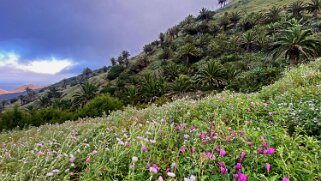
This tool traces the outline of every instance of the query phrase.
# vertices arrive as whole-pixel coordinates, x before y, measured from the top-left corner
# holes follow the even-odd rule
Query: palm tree
[[[212,17],[212,12],[209,10],[205,8],[202,8],[200,12],[199,13],[198,19],[207,21],[211,19]]]
[[[243,47],[244,46],[246,51],[249,52],[250,52],[257,43],[257,39],[256,35],[254,31],[250,30],[250,31],[245,32],[242,36],[240,43]]]
[[[129,52],[124,50],[123,52],[122,50],[121,56],[123,60],[127,67],[129,65],[129,61],[130,53]]]
[[[171,85],[171,89],[174,91],[179,92],[185,92],[191,89],[192,87],[192,81],[190,77],[186,75],[181,74],[178,78],[177,76],[175,80]]]
[[[310,13],[313,13],[313,15],[316,19],[317,17],[318,19],[321,8],[321,0],[311,0],[311,1],[309,4],[308,2],[307,9]]]
[[[228,0],[218,0],[218,4],[222,7],[221,8],[225,6],[227,1]]]
[[[80,91],[73,95],[74,100],[73,101],[74,105],[77,106],[82,106],[87,102],[96,96],[97,90],[97,89],[94,85],[87,82],[83,84],[82,83]]]
[[[227,13],[221,17],[219,21],[219,25],[224,28],[223,29],[225,32],[227,30],[227,26],[230,24],[230,20]]]
[[[291,13],[294,18],[300,19],[302,16],[301,12],[302,14],[302,12],[305,8],[304,2],[300,0],[293,2],[289,7],[288,12]]]
[[[233,24],[235,28],[236,24],[240,21],[241,17],[239,12],[233,12],[231,13],[229,18],[232,23],[233,23]]]
[[[127,93],[127,98],[130,100],[128,100],[133,106],[136,102],[138,97],[138,89],[135,87],[137,86],[131,85],[128,87],[127,86],[126,95]]]
[[[266,19],[267,17],[268,22],[275,22],[279,20],[280,18],[281,9],[277,7],[273,6],[266,14]]]
[[[297,25],[286,30],[282,31],[280,35],[278,40],[272,44],[271,50],[271,54],[273,59],[276,59],[282,56],[286,56],[284,57],[289,60],[291,66],[294,66],[298,64],[300,56],[301,55],[306,58],[310,59],[311,58],[315,58],[318,54],[320,52],[321,46],[321,41],[313,37],[313,33],[310,29],[306,30],[303,30],[301,26]]]
[[[200,49],[196,47],[192,44],[191,43],[187,43],[185,46],[181,47],[180,52],[181,57],[185,58],[187,66],[189,64],[191,59],[194,58],[196,58],[200,56],[201,54],[201,49]]]
[[[195,80],[200,84],[203,86],[210,87],[216,87],[218,88],[226,85],[227,83],[227,82],[224,77],[225,75],[225,70],[223,66],[218,62],[214,60],[210,60],[205,67],[201,68],[197,73],[195,77]]]

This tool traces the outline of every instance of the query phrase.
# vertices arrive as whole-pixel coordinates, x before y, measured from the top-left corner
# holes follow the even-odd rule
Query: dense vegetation
[[[228,90],[247,93],[259,91],[262,87],[270,84],[278,80],[288,65],[295,66],[315,59],[321,52],[321,44],[319,38],[321,30],[321,21],[319,15],[321,3],[317,0],[310,1],[293,1],[282,8],[274,6],[269,9],[263,9],[253,12],[238,11],[238,6],[246,6],[251,2],[245,1],[239,4],[234,2],[225,8],[227,1],[218,1],[223,8],[217,11],[213,11],[203,8],[197,17],[189,16],[183,21],[166,32],[159,35],[159,39],[144,46],[142,53],[130,59],[130,52],[122,51],[118,58],[111,58],[112,66],[93,71],[88,68],[84,69],[83,73],[76,77],[64,80],[43,90],[39,94],[29,91],[28,95],[19,97],[10,104],[3,102],[7,110],[0,115],[0,129],[11,129],[15,127],[38,126],[39,124],[62,122],[68,119],[74,120],[80,117],[91,116],[101,116],[103,112],[121,108],[121,104],[145,108],[149,103],[154,102],[159,105],[171,101],[176,97],[191,96],[198,98],[210,93]],[[96,114],[94,106],[100,106],[99,99],[92,100],[97,96],[107,94],[118,99],[111,101],[115,108],[111,109],[105,105],[106,110],[101,110]],[[14,113],[30,115],[33,121],[16,119]],[[40,120],[34,115],[44,112],[49,113],[48,119]],[[13,104],[21,104],[19,108],[13,109]],[[89,101],[98,101],[88,106]]]
[[[209,96],[201,100],[182,99],[164,105],[160,107],[154,106],[141,110],[129,107],[122,111],[112,112],[110,116],[101,118],[80,120],[76,122],[67,122],[60,125],[46,125],[25,130],[15,130],[0,134],[0,140],[2,144],[0,148],[0,168],[1,180],[190,180],[236,180],[241,181],[252,180],[256,181],[263,180],[305,180],[310,181],[321,180],[321,151],[320,133],[321,127],[320,110],[321,60],[286,71],[282,79],[256,93],[247,94],[228,91]]]

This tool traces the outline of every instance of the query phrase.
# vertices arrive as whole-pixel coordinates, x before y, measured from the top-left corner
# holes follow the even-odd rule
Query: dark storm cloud
[[[129,50],[131,54],[137,54],[144,44],[156,39],[159,33],[176,24],[189,14],[196,14],[203,6],[213,10],[217,4],[217,0],[30,0],[26,1],[14,0],[3,0],[0,5],[0,51],[13,51],[20,55],[22,61],[52,57],[63,59],[67,58],[73,60],[78,63],[76,68],[71,69],[78,71],[84,67],[98,68],[104,65],[109,64],[108,59],[113,56],[117,56],[121,50]]]

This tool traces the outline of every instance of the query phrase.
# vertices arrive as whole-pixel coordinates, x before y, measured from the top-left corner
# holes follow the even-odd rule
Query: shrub
[[[81,117],[93,117],[102,116],[104,112],[105,113],[108,115],[111,111],[121,109],[123,105],[122,104],[119,100],[114,98],[107,94],[105,95],[101,95],[93,99],[87,103],[86,103],[84,107],[78,110],[78,116]]]
[[[111,68],[108,73],[107,77],[109,80],[113,80],[117,78],[125,69],[126,68],[121,65],[116,65],[112,67]]]

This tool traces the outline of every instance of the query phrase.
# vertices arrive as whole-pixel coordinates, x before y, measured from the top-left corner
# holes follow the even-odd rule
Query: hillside
[[[247,94],[225,91],[219,94],[209,96],[199,101],[184,99],[158,107],[154,105],[141,111],[128,106],[124,111],[113,112],[110,116],[93,119],[83,119],[76,122],[67,122],[60,125],[47,125],[22,131],[16,130],[0,134],[0,140],[3,144],[0,148],[0,171],[2,180],[43,180],[47,179],[60,180],[193,180],[231,180],[235,177],[239,180],[321,180],[321,166],[320,162],[321,150],[320,134],[321,78],[321,60],[286,71],[282,79],[256,93]]]

